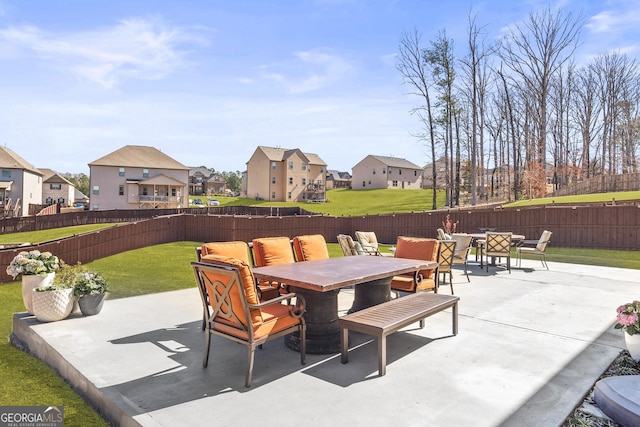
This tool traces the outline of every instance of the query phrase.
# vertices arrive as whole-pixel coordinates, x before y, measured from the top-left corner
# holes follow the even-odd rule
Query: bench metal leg
[[[341,331],[341,363],[345,364],[348,363],[348,329],[343,327]]]
[[[382,335],[378,337],[378,366],[379,376],[384,376],[386,373],[386,335]]]
[[[458,303],[456,302],[453,306],[452,313],[452,317],[453,317],[452,321],[453,327],[453,335],[457,335],[458,331]]]

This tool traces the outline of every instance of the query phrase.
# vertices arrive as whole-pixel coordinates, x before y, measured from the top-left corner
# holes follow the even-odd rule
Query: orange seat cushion
[[[290,239],[287,237],[272,237],[270,238],[257,238],[252,241],[255,264],[258,267],[291,263],[295,262],[294,254],[291,245]]]
[[[439,240],[427,238],[407,237],[401,236],[397,238],[395,257],[402,258],[423,260],[432,261],[437,261]],[[421,270],[420,273],[424,279],[429,279],[433,276],[434,270]]]
[[[249,265],[242,260],[235,258],[225,256],[209,254],[206,257],[208,263],[218,265],[234,267],[238,269],[238,274],[241,288],[244,292],[245,299],[248,304],[258,304],[259,302],[256,290],[255,281],[253,274]],[[205,273],[209,280],[206,284],[207,290],[211,304],[215,304],[215,297],[223,292],[220,285],[214,290],[211,283],[215,284],[217,282],[227,283],[229,279],[227,274],[206,271]],[[246,323],[246,318],[244,313],[238,286],[234,286],[229,293],[231,301],[231,305],[234,309],[234,313],[242,323]],[[249,309],[252,324],[255,328],[262,324],[263,318],[261,311],[258,309]]]
[[[212,242],[203,244],[201,247],[202,258],[208,255],[214,255],[225,256],[239,259],[252,266],[252,262],[250,261],[249,248],[247,243],[243,241],[228,241],[226,242]]]
[[[295,251],[296,259],[299,261],[307,261],[323,259],[328,259],[329,255],[325,238],[320,234],[314,235],[296,236],[293,240],[293,246]]]

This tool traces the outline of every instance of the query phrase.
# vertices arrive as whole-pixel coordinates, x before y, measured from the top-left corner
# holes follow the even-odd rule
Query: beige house
[[[180,163],[153,147],[128,145],[90,163],[90,210],[128,209],[177,208],[188,206],[188,196],[189,168]]]
[[[63,206],[72,206],[75,201],[75,186],[68,180],[51,169],[40,168],[43,174],[42,204],[46,206],[57,203]]]
[[[29,204],[41,205],[42,200],[43,173],[7,147],[0,147],[0,217],[14,217],[27,216],[29,213]]]
[[[246,197],[274,201],[324,201],[326,197],[325,181],[326,171],[326,164],[317,154],[305,153],[298,149],[287,149],[259,146],[247,163],[247,169],[243,177],[244,192]]]
[[[409,161],[401,158],[372,155],[368,155],[352,168],[352,189],[356,190],[361,189],[421,189],[423,169]]]

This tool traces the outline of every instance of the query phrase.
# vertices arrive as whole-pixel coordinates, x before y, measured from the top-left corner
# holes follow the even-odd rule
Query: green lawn
[[[640,200],[640,191],[631,191],[627,192],[620,192],[600,193],[583,195],[567,196],[548,198],[543,198],[528,200],[523,200],[503,205],[507,208],[530,206],[557,203],[555,204],[580,203],[607,203],[613,200],[618,201]]]
[[[195,246],[202,242],[174,242],[121,253],[86,264],[87,267],[100,272],[109,280],[110,288],[109,299],[188,288],[196,285],[188,262],[195,260]],[[0,342],[0,375],[3,385],[0,389],[0,405],[63,405],[65,409],[65,426],[108,426],[98,414],[88,405],[54,372],[39,360],[13,347],[6,339]],[[331,190],[329,194],[330,202],[325,204],[299,204],[302,208],[333,215],[362,215],[368,213],[406,212],[430,209],[430,190],[371,190],[365,191]],[[640,251],[618,251],[557,248],[552,246],[547,249],[547,260],[553,261],[640,269]],[[19,281],[0,285],[0,335],[7,337],[11,334],[13,313],[24,311]],[[110,223],[4,235],[0,235],[0,243],[41,242],[111,226]],[[275,205],[271,203],[229,197],[218,198],[223,205],[228,203],[251,205],[262,204]],[[341,256],[339,244],[328,244],[330,256]]]

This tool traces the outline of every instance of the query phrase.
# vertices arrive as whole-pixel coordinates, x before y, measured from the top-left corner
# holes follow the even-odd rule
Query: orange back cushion
[[[244,296],[248,304],[258,304],[259,302],[256,290],[255,281],[251,268],[246,262],[241,259],[225,256],[209,254],[204,261],[212,264],[232,267],[237,268],[240,281],[240,288],[234,287],[229,293],[234,313],[239,318],[242,323],[246,322],[246,318],[242,309],[241,295],[239,293],[240,289],[244,292]],[[259,326],[263,321],[262,315],[259,309],[249,309],[251,320],[254,326]],[[217,279],[224,283],[227,281],[224,275],[211,272],[207,272],[207,275],[213,284]],[[207,283],[207,290],[210,299],[215,296],[215,292]],[[220,290],[216,291],[219,295]]]
[[[259,267],[264,266],[283,264],[295,262],[294,254],[291,245],[290,239],[287,237],[273,237],[269,238],[257,238],[252,241],[255,265]]]
[[[429,238],[423,238],[398,236],[397,240],[395,257],[402,258],[414,259],[432,261],[437,261],[438,251],[438,240]],[[419,272],[425,278],[430,278],[434,270],[423,270]]]
[[[329,257],[326,242],[323,236],[318,234],[319,235],[312,235],[298,236],[294,237],[293,242],[296,258],[299,261],[307,261],[323,259],[328,259]]]
[[[252,264],[249,254],[249,248],[246,242],[240,241],[230,241],[226,242],[214,242],[206,243],[201,246],[202,257],[204,258],[208,255],[212,255],[225,256],[239,259],[250,265]]]

